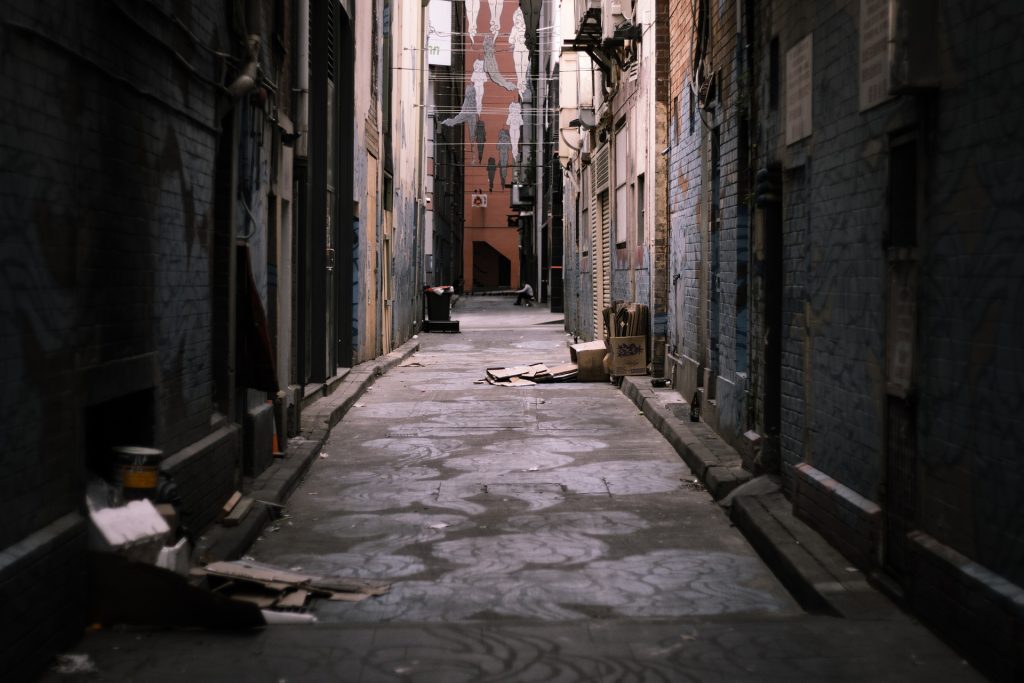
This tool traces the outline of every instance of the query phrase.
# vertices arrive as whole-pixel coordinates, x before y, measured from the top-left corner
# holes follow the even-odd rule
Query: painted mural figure
[[[507,187],[507,181],[506,177],[511,147],[510,135],[508,129],[504,128],[499,132],[497,145],[499,156],[498,167],[501,178],[501,182],[502,188]]]
[[[518,147],[521,130],[524,121],[521,112],[521,103],[512,101],[509,105],[506,122],[509,126],[511,147],[512,156],[514,160],[518,160]]]
[[[491,80],[499,86],[509,91],[513,91],[517,89],[516,85],[505,78],[501,73],[498,67],[495,55],[495,46],[496,38],[493,34],[484,37],[484,55],[485,69]]]
[[[441,125],[454,126],[463,123],[468,123],[471,129],[475,129],[476,123],[478,119],[478,114],[475,89],[472,84],[468,84],[465,88],[464,95],[464,100],[460,112],[456,116],[443,120]]]
[[[518,89],[521,97],[525,94],[528,86],[527,75],[529,67],[529,53],[526,44],[526,28],[525,19],[521,7],[517,7],[513,15],[513,26],[508,38],[508,42],[512,46],[517,78]]]
[[[490,29],[493,36],[496,37],[500,30],[500,19],[503,6],[503,0],[488,0],[488,4],[490,9]]]
[[[489,184],[489,192],[493,192],[494,188],[494,182],[496,169],[497,165],[495,160],[493,156],[488,158],[487,168],[487,172]]]
[[[480,0],[465,0],[465,4],[467,12],[468,20],[469,33],[471,41],[475,42],[475,38],[477,31],[477,23],[480,4]]]
[[[477,145],[478,155],[478,163],[482,162],[482,157],[486,140],[486,128],[484,123],[482,120],[478,120],[474,129],[473,138]]]
[[[483,61],[478,59],[474,61],[473,73],[471,79],[475,89],[475,95],[476,109],[478,116],[482,111],[482,102],[484,94],[484,85],[488,79],[488,77],[484,70],[484,65]]]

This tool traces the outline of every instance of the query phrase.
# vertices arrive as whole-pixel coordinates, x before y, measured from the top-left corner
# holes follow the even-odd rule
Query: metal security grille
[[[608,145],[603,145],[596,153],[594,159],[594,193],[598,194],[609,188],[609,149]]]
[[[913,405],[908,400],[890,396],[887,399],[887,430],[886,477],[884,497],[885,508],[884,557],[886,570],[898,580],[906,576],[907,550],[907,533],[914,528],[917,496],[916,475],[916,428]]]
[[[594,339],[602,339],[604,335],[604,321],[603,310],[610,305],[611,288],[610,284],[611,270],[611,234],[609,194],[607,190],[595,194],[593,208],[591,212],[592,220],[592,294]]]

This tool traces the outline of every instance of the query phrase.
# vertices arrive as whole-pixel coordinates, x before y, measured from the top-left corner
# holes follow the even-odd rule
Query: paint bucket
[[[163,451],[154,448],[134,446],[122,446],[113,448],[114,458],[115,479],[119,487],[124,501],[136,500],[144,498],[154,498],[158,485],[160,465],[163,455]]]

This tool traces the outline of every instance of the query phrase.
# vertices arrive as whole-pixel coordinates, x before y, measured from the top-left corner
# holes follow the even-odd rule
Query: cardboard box
[[[633,336],[631,337],[611,337],[609,347],[610,369],[612,376],[647,375],[646,342],[646,336]]]
[[[603,362],[607,349],[604,341],[595,341],[570,345],[570,352],[571,362],[575,363],[578,368],[577,381],[585,382],[598,381],[607,381],[608,377],[603,366]]]
[[[155,562],[171,531],[167,523],[149,499],[133,500],[123,506],[105,508],[89,512],[91,524],[89,547],[93,550],[116,553],[134,560],[151,564]]]

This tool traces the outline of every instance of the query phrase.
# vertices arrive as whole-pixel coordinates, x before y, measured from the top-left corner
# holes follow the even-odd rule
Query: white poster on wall
[[[860,13],[859,56],[859,110],[864,111],[889,99],[889,0],[861,0]]]
[[[451,0],[430,0],[428,14],[427,59],[429,65],[446,66],[451,66]]]
[[[785,103],[786,109],[786,145],[792,144],[812,134],[812,55],[813,51],[812,34],[808,35],[788,50],[786,57]]]

